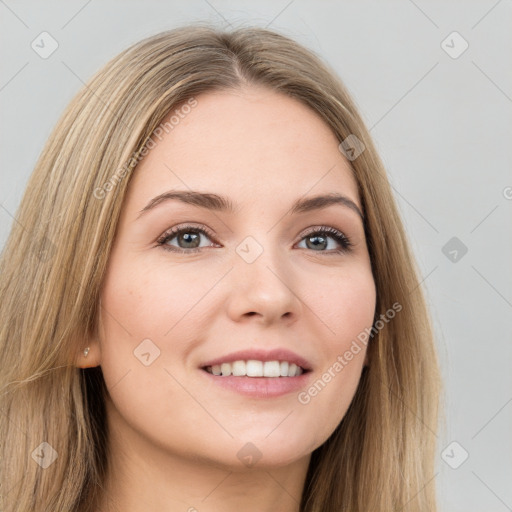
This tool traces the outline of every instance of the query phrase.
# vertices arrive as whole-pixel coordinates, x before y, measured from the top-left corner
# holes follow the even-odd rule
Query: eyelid
[[[163,244],[167,239],[171,237],[173,238],[182,232],[190,230],[191,231],[196,231],[200,233],[202,232],[215,242],[215,236],[213,232],[208,228],[204,225],[200,224],[196,225],[192,224],[188,224],[178,225],[168,229],[156,239],[157,244]],[[193,251],[193,249],[186,249],[187,252]],[[181,248],[177,248],[178,250]]]
[[[323,252],[326,254],[333,254],[345,252],[349,252],[354,245],[349,237],[345,233],[345,232],[332,226],[322,225],[320,226],[316,225],[308,228],[299,235],[299,242],[303,240],[307,236],[317,233],[322,233],[327,234],[330,238],[334,238],[342,248],[337,250],[331,251],[317,251],[319,252]]]

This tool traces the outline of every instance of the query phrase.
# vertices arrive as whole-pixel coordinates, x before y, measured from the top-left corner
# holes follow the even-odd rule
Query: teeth
[[[231,364],[227,363],[222,363],[221,366],[221,374],[224,376],[228,376],[232,374]]]
[[[215,365],[206,367],[206,371],[217,376],[237,376],[260,377],[292,377],[301,375],[304,371],[301,367],[287,361],[268,361],[264,362],[256,360],[239,360],[231,363],[223,363],[219,365]]]
[[[260,377],[264,376],[263,369],[263,363],[260,361],[252,360],[248,360],[246,364],[246,375],[250,377]]]
[[[297,368],[298,368],[296,364],[292,363],[289,365],[288,372],[288,377],[296,375]]]
[[[245,361],[236,361],[232,363],[232,374],[235,376],[242,376],[246,375],[246,365]]]
[[[280,363],[277,361],[268,361],[263,364],[263,375],[266,377],[280,377]]]

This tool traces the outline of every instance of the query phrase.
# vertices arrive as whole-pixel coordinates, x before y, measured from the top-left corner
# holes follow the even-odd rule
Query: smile
[[[292,362],[275,360],[273,361],[245,360],[238,360],[228,363],[228,362],[205,367],[204,370],[211,374],[218,376],[261,377],[277,378],[278,377],[295,377],[300,375],[306,370]]]

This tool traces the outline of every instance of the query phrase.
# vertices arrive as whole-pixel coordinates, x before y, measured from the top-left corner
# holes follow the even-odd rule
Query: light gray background
[[[420,267],[435,325],[446,386],[446,428],[438,433],[439,452],[436,476],[442,512],[501,512],[512,509],[512,179],[511,166],[512,84],[511,49],[512,4],[511,0],[458,1],[271,1],[198,0],[189,2],[167,1],[28,1],[0,0],[0,46],[1,50],[0,109],[2,118],[0,138],[0,246],[4,244],[27,180],[44,143],[66,104],[97,69],[128,45],[154,33],[197,20],[210,21],[221,27],[252,25],[268,26],[292,37],[320,54],[340,75],[357,102],[385,162]],[[30,45],[42,31],[47,31],[58,41],[59,47],[48,59],[42,59]],[[455,30],[469,43],[469,48],[455,59],[448,55],[440,44]],[[469,249],[463,256],[459,248],[456,261],[451,261],[441,250],[455,236]],[[462,42],[452,36],[444,43],[459,53]],[[450,468],[461,461],[466,450],[470,457],[457,469]]]

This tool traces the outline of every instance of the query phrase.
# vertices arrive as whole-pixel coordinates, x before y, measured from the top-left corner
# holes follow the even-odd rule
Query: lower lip
[[[224,376],[219,376],[211,374],[205,370],[201,370],[213,383],[241,394],[247,396],[255,398],[273,398],[299,391],[305,387],[310,377],[311,372],[306,372],[294,377],[270,377]]]

